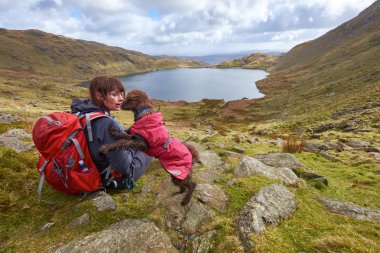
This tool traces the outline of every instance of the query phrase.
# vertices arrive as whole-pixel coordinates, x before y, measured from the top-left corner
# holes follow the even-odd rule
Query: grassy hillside
[[[331,120],[332,115],[344,111],[348,111],[365,106],[376,106],[380,96],[380,1],[378,1],[354,18],[321,37],[294,47],[291,51],[281,56],[268,78],[258,82],[258,87],[262,93],[267,94],[265,98],[245,102],[245,113],[251,117],[270,120],[277,120],[289,125],[310,125],[322,120]],[[233,108],[233,102],[229,107]]]
[[[278,56],[261,53],[254,53],[247,56],[240,58],[222,62],[216,65],[217,68],[227,68],[236,67],[252,69],[258,69],[267,70],[275,64],[278,57]]]
[[[0,68],[6,69],[27,71],[34,73],[45,74],[55,76],[69,76],[75,78],[89,79],[94,76],[102,74],[113,75],[124,75],[161,69],[181,67],[198,67],[202,65],[198,62],[187,60],[183,60],[171,57],[154,57],[138,52],[116,47],[111,47],[100,43],[88,41],[71,39],[63,36],[54,35],[37,30],[12,30],[0,29]]]

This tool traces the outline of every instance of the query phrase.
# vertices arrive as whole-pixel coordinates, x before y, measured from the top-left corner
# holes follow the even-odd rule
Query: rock
[[[350,203],[341,202],[336,200],[324,198],[318,198],[318,201],[324,205],[329,211],[347,216],[352,217],[359,220],[368,220],[380,223],[380,210],[374,210],[366,208]]]
[[[329,124],[325,124],[318,127],[314,129],[313,128],[313,133],[318,133],[330,130],[334,128],[335,128],[335,124],[333,123],[327,123]]]
[[[246,252],[251,252],[253,247],[252,243],[250,239],[250,235],[252,232],[259,233],[265,230],[268,225],[277,226],[281,219],[287,219],[296,209],[296,204],[294,195],[283,186],[273,184],[262,188],[255,196],[254,195],[239,213],[237,221],[237,227],[240,239],[244,247]]]
[[[203,151],[205,152],[200,152],[200,160],[204,167],[204,168],[195,170],[194,175],[201,183],[212,183],[219,180],[222,173],[227,169],[227,165],[223,161],[215,152],[211,151]]]
[[[328,181],[326,177],[322,175],[314,174],[316,173],[306,172],[299,172],[301,173],[296,173],[299,177],[307,181],[315,181],[320,182],[328,186]]]
[[[217,234],[217,231],[210,231],[206,233],[205,233],[194,238],[192,242],[192,252],[195,253],[206,253],[210,252],[213,248],[214,239]]]
[[[73,227],[77,227],[83,225],[88,224],[90,220],[90,215],[87,213],[86,213],[81,216],[74,219],[69,223],[69,226]]]
[[[290,185],[298,185],[298,177],[293,171],[288,168],[282,167],[277,168],[270,166],[266,165],[257,159],[251,157],[245,156],[241,160],[239,165],[236,167],[234,172],[237,177],[247,177],[251,176],[260,175],[266,176],[270,178],[277,179],[285,184]]]
[[[23,142],[19,139],[31,139],[31,135],[27,133],[22,129],[12,129],[8,131],[7,132],[0,135],[0,144],[1,146],[5,146],[11,148],[17,152],[19,153],[21,152],[25,152],[31,150],[33,147],[33,145],[28,143]]]
[[[97,210],[98,211],[112,210],[116,210],[116,204],[112,197],[105,192],[104,191],[101,191],[91,194],[91,198],[94,203],[96,204]]]
[[[1,134],[2,137],[12,137],[23,138],[30,139],[32,138],[31,134],[29,134],[22,129],[16,129],[18,128],[9,130],[5,133]]]
[[[227,205],[228,198],[227,196],[222,189],[216,186],[208,184],[198,184],[196,188],[194,193],[197,198],[203,203],[204,203],[209,206],[217,209],[220,211],[224,211]]]
[[[36,231],[36,233],[40,233],[45,231],[51,228],[55,223],[54,222],[50,222],[43,225],[43,226]]]
[[[181,225],[184,219],[186,214],[186,209],[179,203],[181,202],[183,197],[180,195],[175,195],[165,199],[161,204],[166,209],[165,214],[165,223],[166,227],[176,229],[177,231],[182,230]]]
[[[203,224],[212,220],[213,218],[213,214],[211,210],[209,208],[202,204],[196,201],[191,201],[189,205],[188,211],[185,217],[185,219],[182,225],[183,229],[189,234],[193,234],[199,232],[199,230],[203,228]]]
[[[380,147],[371,147],[373,146],[366,148],[363,150],[367,152],[373,152],[371,153],[375,152],[380,153]]]
[[[379,161],[380,161],[380,153],[375,152],[371,152],[367,154],[371,155],[370,156],[374,158],[374,160]]]
[[[324,151],[322,151],[318,152],[319,155],[327,160],[331,161],[332,162],[342,162],[342,161],[331,155]]]
[[[254,157],[267,165],[277,167],[284,167],[292,169],[303,168],[307,168],[307,166],[300,162],[293,154],[289,153],[269,153],[267,154],[257,155]]]
[[[58,248],[49,250],[48,252],[63,253],[69,253],[100,252],[104,253],[129,252],[146,252],[150,253],[167,252],[178,252],[171,243],[170,238],[151,221],[147,220],[127,219],[112,225],[104,230],[99,232],[93,233],[81,239],[74,240],[67,244]]]
[[[235,146],[234,148],[233,146],[230,150],[230,151],[241,154],[244,154],[246,150],[245,149],[241,147]]]
[[[320,139],[321,138],[321,134],[312,134],[311,137],[313,139]]]
[[[315,142],[308,141],[304,143],[303,147],[303,151],[308,152],[316,153],[320,151],[321,150],[329,150],[329,148],[326,144]]]
[[[346,145],[351,147],[356,150],[364,150],[370,147],[370,143],[365,141],[359,140],[348,140],[350,141],[345,141],[345,143]]]
[[[227,156],[235,154],[234,152],[226,150],[223,150],[219,152],[219,156]]]
[[[203,165],[208,168],[216,168],[220,170],[222,170],[226,169],[226,165],[215,152],[211,151],[207,151],[203,152],[200,152],[200,160]]]

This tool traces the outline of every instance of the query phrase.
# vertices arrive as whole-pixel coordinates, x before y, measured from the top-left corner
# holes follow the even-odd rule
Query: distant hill
[[[279,117],[286,120],[292,118],[308,117],[316,119],[325,118],[330,116],[338,111],[349,110],[363,106],[370,106],[379,102],[380,92],[380,1],[376,1],[356,17],[346,22],[317,39],[298,45],[288,52],[280,57],[269,77],[256,83],[261,92],[268,96],[251,108],[252,115],[261,115],[267,118]]]
[[[35,73],[50,75],[68,76],[78,78],[102,74],[123,75],[149,71],[157,69],[163,69],[179,67],[200,67],[202,64],[198,62],[171,57],[157,57],[151,56],[138,52],[90,41],[78,40],[48,33],[37,30],[14,30],[0,29],[0,68],[5,69],[27,71]]]
[[[247,56],[240,58],[222,62],[216,65],[216,67],[223,68],[237,67],[255,69],[260,69],[267,70],[275,64],[278,57],[279,56],[260,53],[254,53]]]
[[[190,59],[203,62],[214,65],[214,64],[218,64],[222,62],[239,58],[246,56],[253,53],[263,53],[271,55],[278,55],[282,53],[268,50],[255,50],[255,52],[251,51],[246,51],[233,53],[219,54],[215,54],[200,56],[184,56],[180,58],[183,58]]]

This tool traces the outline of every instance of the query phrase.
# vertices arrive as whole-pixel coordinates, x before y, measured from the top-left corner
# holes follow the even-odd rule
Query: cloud
[[[325,32],[350,19],[374,2],[374,0],[307,0],[200,0],[186,1],[158,0],[154,1],[142,0],[110,0],[106,2],[99,0],[0,0],[0,27],[11,29],[40,29],[44,31],[80,39],[93,40],[111,45],[153,54],[194,54],[222,53],[226,51],[232,51],[264,49],[288,50],[297,43],[316,38],[321,35],[321,31]]]

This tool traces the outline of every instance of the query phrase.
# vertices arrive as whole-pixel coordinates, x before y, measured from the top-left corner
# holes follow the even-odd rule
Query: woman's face
[[[109,111],[118,111],[121,109],[121,105],[124,99],[124,93],[119,91],[112,91],[104,97],[101,97],[100,101],[102,101],[105,108]]]

